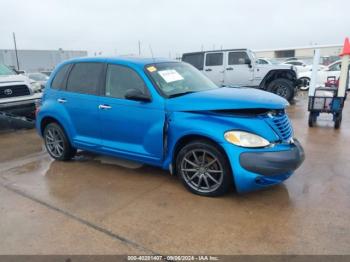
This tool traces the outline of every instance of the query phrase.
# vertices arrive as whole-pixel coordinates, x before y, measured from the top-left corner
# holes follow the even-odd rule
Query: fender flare
[[[259,86],[260,89],[266,90],[269,83],[274,80],[280,78],[282,78],[287,79],[291,81],[296,85],[297,80],[297,76],[295,71],[291,69],[275,69],[277,70],[272,70],[267,73],[261,82]]]

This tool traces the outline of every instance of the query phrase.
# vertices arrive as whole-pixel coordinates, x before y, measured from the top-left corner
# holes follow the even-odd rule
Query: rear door
[[[213,81],[216,85],[221,86],[224,84],[224,74],[225,70],[224,65],[224,52],[213,52],[211,53],[207,53],[205,54],[204,73],[207,77]]]
[[[246,59],[250,59],[245,51],[231,51],[233,52],[228,52],[227,61],[226,59],[225,78],[225,84],[229,85],[250,86],[252,85],[253,76],[254,72],[253,68],[247,64],[246,63]]]
[[[68,119],[73,138],[73,143],[83,149],[95,149],[99,147],[101,143],[101,139],[99,115],[99,109],[98,109],[100,98],[98,95],[98,91],[103,81],[103,74],[104,64],[102,63],[83,62],[74,64],[69,74],[67,81],[66,90],[62,90],[57,98],[57,102],[61,104],[65,110],[65,114]]]
[[[140,74],[133,69],[124,65],[110,64],[107,67],[105,85],[105,89],[101,98],[100,108],[101,128],[103,144],[103,151],[113,154],[152,164],[160,164],[163,154],[163,132],[165,117],[164,107],[161,103],[154,101],[146,102],[129,100],[125,98],[126,92],[131,89],[136,89],[140,90],[145,94],[150,94],[149,90]]]

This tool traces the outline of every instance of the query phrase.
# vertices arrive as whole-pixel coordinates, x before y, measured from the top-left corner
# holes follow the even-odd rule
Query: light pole
[[[13,36],[14,46],[16,59],[17,65],[17,70],[20,70],[19,66],[19,62],[17,48],[15,33],[13,31]]]

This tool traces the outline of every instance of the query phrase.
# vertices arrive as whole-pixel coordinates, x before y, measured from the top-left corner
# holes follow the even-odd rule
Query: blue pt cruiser
[[[76,59],[65,62],[56,68],[46,86],[41,105],[37,113],[37,130],[44,140],[48,152],[55,160],[69,160],[74,157],[77,149],[91,151],[132,160],[160,167],[178,175],[187,189],[196,194],[207,196],[215,196],[223,194],[235,186],[237,191],[241,193],[259,189],[280,183],[289,177],[300,165],[304,159],[303,149],[294,137],[290,121],[284,110],[289,103],[277,95],[250,88],[234,88],[218,87],[192,66],[181,62],[158,59],[126,58],[98,58]]]

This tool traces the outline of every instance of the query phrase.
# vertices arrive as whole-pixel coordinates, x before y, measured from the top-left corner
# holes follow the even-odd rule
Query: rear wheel
[[[76,150],[71,145],[64,131],[61,126],[56,123],[50,123],[45,127],[44,132],[44,140],[46,148],[51,157],[52,157],[57,160],[64,161],[65,161],[69,160],[75,156]]]
[[[206,196],[218,196],[226,193],[232,185],[232,176],[230,170],[230,166],[226,157],[214,144],[204,140],[198,140],[190,143],[183,147],[178,154],[176,160],[176,167],[177,173],[188,190],[196,194]]]
[[[293,82],[287,79],[280,78],[274,80],[268,85],[267,90],[268,91],[278,95],[284,98],[289,101],[290,101],[293,99],[294,95],[294,87]]]
[[[310,82],[310,78],[306,77],[302,77],[298,80],[302,83],[299,85],[299,89],[302,91],[306,91],[309,90]]]
[[[316,121],[317,119],[317,115],[314,113],[310,112],[309,115],[308,123],[309,127],[311,127],[315,126]]]
[[[339,129],[341,125],[342,117],[342,113],[340,112],[341,113],[337,113],[335,116],[335,122],[334,127],[335,129]]]

